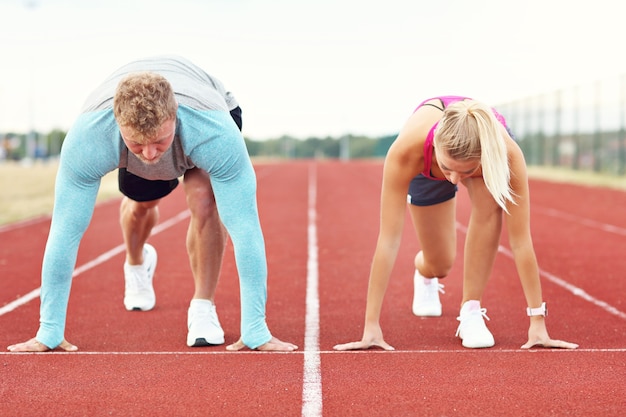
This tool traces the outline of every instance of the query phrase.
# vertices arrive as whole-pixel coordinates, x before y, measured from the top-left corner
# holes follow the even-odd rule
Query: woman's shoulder
[[[434,106],[424,106],[415,110],[409,117],[402,128],[398,137],[406,141],[422,147],[430,136],[432,136],[437,125],[443,116],[443,112]],[[425,102],[427,103],[431,102],[435,104],[439,103],[435,98],[434,100]]]

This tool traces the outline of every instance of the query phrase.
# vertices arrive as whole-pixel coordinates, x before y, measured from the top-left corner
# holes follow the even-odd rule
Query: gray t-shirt
[[[172,86],[178,103],[199,110],[215,110],[230,111],[237,107],[238,103],[232,93],[226,90],[222,82],[208,74],[202,69],[182,57],[167,55],[147,58],[135,61],[120,68],[113,73],[97,88],[90,95],[83,106],[82,113],[112,108],[115,91],[121,79],[132,73],[149,71],[160,74],[168,80]],[[180,132],[177,125],[177,131],[172,145],[157,163],[148,166],[124,147],[121,150],[118,168],[125,168],[129,172],[142,178],[150,180],[170,180],[182,176],[186,171],[195,167],[189,157],[185,155],[180,139]]]

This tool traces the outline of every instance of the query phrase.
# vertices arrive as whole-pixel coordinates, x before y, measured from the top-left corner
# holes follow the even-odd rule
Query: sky
[[[115,69],[137,58],[170,53],[184,56],[221,80],[237,98],[243,110],[244,136],[260,140],[288,135],[299,138],[353,135],[381,136],[397,133],[417,104],[428,97],[449,94],[469,96],[494,105],[626,72],[626,54],[619,2],[612,0],[527,0],[523,1],[489,0],[319,0],[311,1],[289,0],[0,0],[0,132],[48,131],[54,128],[68,130],[89,93]]]

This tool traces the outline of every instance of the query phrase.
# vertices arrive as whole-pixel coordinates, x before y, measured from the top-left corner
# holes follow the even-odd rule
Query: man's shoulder
[[[111,111],[101,110],[102,111],[87,112],[80,114],[70,128],[64,140],[63,146],[64,152],[82,160],[89,161],[98,160],[108,166],[114,160],[116,164],[120,152],[122,141],[119,132],[119,128]],[[108,163],[104,161],[112,161]]]
[[[190,130],[191,129],[196,132],[219,132],[223,134],[228,134],[232,129],[234,133],[240,132],[228,111],[220,110],[215,110],[199,109],[189,106],[179,104],[177,115],[179,121],[179,125],[184,129]]]
[[[105,109],[90,111],[86,111],[79,114],[70,129],[71,130],[87,130],[92,133],[105,132],[118,132],[119,128],[115,119],[112,108]]]

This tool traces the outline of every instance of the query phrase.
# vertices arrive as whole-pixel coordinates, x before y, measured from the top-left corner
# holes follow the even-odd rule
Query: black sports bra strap
[[[443,112],[445,107],[442,100],[440,98],[439,100],[441,103],[442,107],[440,107],[434,104],[430,103],[425,103],[422,105],[426,106],[426,105],[434,107]]]

